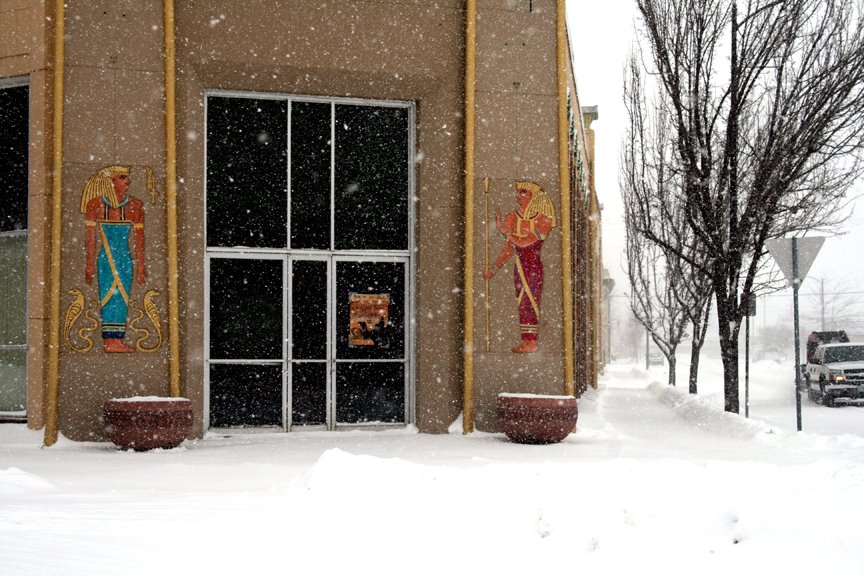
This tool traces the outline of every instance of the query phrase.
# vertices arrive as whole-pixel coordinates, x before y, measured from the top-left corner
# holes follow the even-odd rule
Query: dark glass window
[[[396,262],[359,262],[341,261],[337,263],[336,312],[336,325],[337,359],[404,359],[405,303],[404,299],[405,281],[405,272],[404,263]],[[359,346],[351,344],[352,318],[351,301],[356,300],[358,296],[386,296],[387,322],[379,327],[367,326],[373,332],[369,337],[373,344]]]
[[[28,172],[29,104],[29,88],[25,86],[0,89],[0,199],[0,232],[23,230],[27,229]]]
[[[337,105],[335,115],[335,249],[340,250],[406,250],[408,246],[408,188],[409,184],[408,147],[408,111],[404,108],[377,107],[350,105]]]
[[[331,116],[332,106],[328,104],[303,102],[293,102],[291,117],[291,247],[295,249],[330,249],[331,199]]]
[[[285,248],[287,241],[287,102],[283,100],[215,97],[207,97],[207,240],[210,247],[250,247]]]
[[[0,412],[25,412],[27,405],[27,329],[26,314],[27,292],[27,255],[28,197],[29,89],[27,85],[0,88],[0,201],[0,272],[0,345],[5,346],[0,352]]]
[[[6,349],[0,350],[0,366],[3,370],[4,377],[0,384],[0,412],[22,412],[27,410],[27,357],[26,345],[20,349]]]
[[[336,393],[337,398],[336,419],[338,423],[363,423],[372,422],[395,423],[404,421],[405,404],[405,365],[401,363],[378,362],[374,363],[361,363],[349,362],[337,364]]]
[[[327,362],[301,362],[292,364],[292,425],[315,425],[326,424],[326,380]]]
[[[0,235],[0,270],[2,274],[0,278],[0,345],[11,346],[16,345],[26,349],[27,271],[27,235]],[[0,388],[4,388],[2,380],[7,379],[5,374],[0,380]],[[0,367],[4,364],[0,360]]]
[[[280,365],[256,365],[212,364],[210,368],[210,426],[215,427],[282,426],[282,370]]]
[[[210,357],[216,359],[278,359],[282,357],[283,280],[282,260],[233,259],[213,258],[210,262]]]
[[[326,261],[295,260],[292,266],[292,333],[291,344],[293,348],[292,356],[296,359],[326,359],[327,347],[327,287],[328,265]]]

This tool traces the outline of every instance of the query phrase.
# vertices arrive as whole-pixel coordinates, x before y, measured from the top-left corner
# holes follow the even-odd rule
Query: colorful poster
[[[389,312],[390,298],[389,294],[369,294],[349,293],[349,328],[350,332],[349,347],[370,347],[385,348],[389,347],[389,338],[385,337],[389,323]]]

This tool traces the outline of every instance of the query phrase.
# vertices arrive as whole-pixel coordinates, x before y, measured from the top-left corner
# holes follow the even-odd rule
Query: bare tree
[[[626,246],[631,308],[636,318],[646,328],[652,339],[666,359],[669,367],[668,380],[669,385],[676,386],[676,350],[684,336],[687,323],[687,318],[675,297],[674,283],[669,274],[669,267],[664,264],[665,258],[661,250],[654,244],[646,242],[636,234],[628,234]],[[632,226],[629,215],[625,211],[625,222],[628,229]]]
[[[699,353],[705,337],[712,286],[711,281],[692,263],[704,261],[705,256],[688,225],[686,209],[681,197],[684,176],[675,152],[673,126],[668,108],[656,105],[662,98],[649,105],[646,99],[641,67],[638,61],[631,58],[625,74],[624,88],[628,125],[622,149],[621,188],[625,211],[625,233],[627,238],[628,274],[631,286],[631,305],[636,316],[647,328],[670,364],[670,385],[675,383],[675,348],[685,336],[688,322],[691,328],[691,354],[689,387],[690,393],[696,393]]]
[[[862,174],[862,145],[864,141],[864,23],[861,6],[854,0],[742,0],[742,12],[739,16],[735,0],[637,0],[645,49],[639,60],[657,82],[662,99],[656,106],[668,110],[677,165],[683,175],[678,197],[703,260],[688,262],[713,283],[724,372],[725,410],[739,412],[738,335],[752,295],[758,291],[767,239],[835,226],[844,218],[848,187]],[[649,239],[685,260],[689,258],[678,246],[648,230]]]
[[[862,307],[860,299],[863,292],[843,279],[826,281],[824,277],[808,279],[810,286],[808,293],[802,295],[806,300],[808,310],[802,315],[804,321],[812,328],[804,330],[805,334],[812,330],[844,330],[850,334],[859,334],[863,325],[862,318]]]
[[[698,269],[690,265],[688,260],[680,259],[684,264],[683,268],[692,274],[679,284],[679,301],[690,323],[691,353],[688,380],[688,392],[695,395],[698,391],[698,372],[701,349],[704,344],[708,326],[708,322],[711,311],[711,299],[713,295],[713,287],[710,280],[698,273]],[[682,276],[687,272],[681,271]],[[700,257],[694,255],[694,259]]]

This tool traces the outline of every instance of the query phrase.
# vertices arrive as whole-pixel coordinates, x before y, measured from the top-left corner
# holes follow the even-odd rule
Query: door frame
[[[0,422],[27,422],[30,412],[31,389],[30,372],[31,355],[29,350],[30,344],[30,302],[29,298],[31,269],[30,264],[30,253],[33,248],[30,233],[30,184],[29,180],[30,168],[34,165],[31,161],[32,150],[31,134],[32,124],[29,112],[32,99],[29,76],[17,76],[6,78],[0,78],[0,89],[4,90],[9,89],[26,88],[28,113],[26,118],[27,130],[25,134],[27,151],[26,155],[27,165],[24,182],[25,207],[27,218],[27,229],[0,233],[4,237],[12,238],[23,237],[25,255],[23,283],[25,292],[23,309],[21,313],[24,330],[24,344],[0,345],[0,350],[25,352],[23,377],[24,407],[23,413],[19,411],[0,411]]]
[[[292,361],[290,350],[292,278],[290,273],[292,260],[328,260],[328,315],[327,426],[297,426],[295,430],[338,430],[362,428],[399,428],[414,424],[416,420],[416,225],[416,103],[411,101],[330,97],[251,91],[205,90],[204,95],[204,216],[204,318],[203,422],[205,431],[210,429],[210,365],[218,363],[243,363],[272,364],[265,360],[211,360],[210,352],[210,259],[217,258],[282,259],[283,263],[283,295],[282,411],[283,417],[282,431],[292,431],[290,365]],[[207,189],[207,136],[208,132],[207,105],[209,97],[285,100],[289,103],[287,116],[288,130],[287,140],[289,193],[286,204],[288,215],[286,227],[286,242],[290,241],[291,123],[291,101],[326,103],[336,106],[340,104],[377,107],[404,108],[408,116],[407,174],[408,244],[405,251],[381,250],[333,250],[333,206],[335,158],[331,156],[331,250],[316,250],[283,248],[209,247],[206,239]],[[335,402],[331,395],[335,389],[334,378],[336,362],[335,353],[335,298],[336,284],[335,273],[337,261],[402,261],[406,262],[405,327],[405,359],[406,373],[404,422],[391,424],[336,424],[335,419]],[[249,427],[235,430],[246,432],[271,432],[273,427]],[[331,146],[335,146],[335,125],[331,122]]]

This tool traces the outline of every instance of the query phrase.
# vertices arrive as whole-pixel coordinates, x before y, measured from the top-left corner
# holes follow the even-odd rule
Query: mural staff
[[[133,260],[130,248],[130,233],[134,232],[135,277],[138,284],[143,286],[146,275],[144,260],[144,211],[142,202],[127,193],[131,180],[128,167],[116,165],[103,168],[90,177],[83,191],[80,208],[85,217],[86,234],[85,239],[86,264],[85,281],[89,286],[96,274],[99,291],[102,333],[105,352],[119,353],[134,352],[133,348],[124,343],[133,271]]]
[[[517,210],[509,213],[502,219],[500,212],[496,208],[496,226],[505,239],[503,248],[495,263],[495,270],[485,269],[483,276],[485,281],[491,279],[515,253],[514,273],[514,284],[519,316],[521,344],[511,350],[515,353],[532,353],[538,350],[538,332],[544,276],[542,261],[540,255],[545,238],[556,225],[555,210],[550,197],[538,184],[528,181],[515,181]]]

